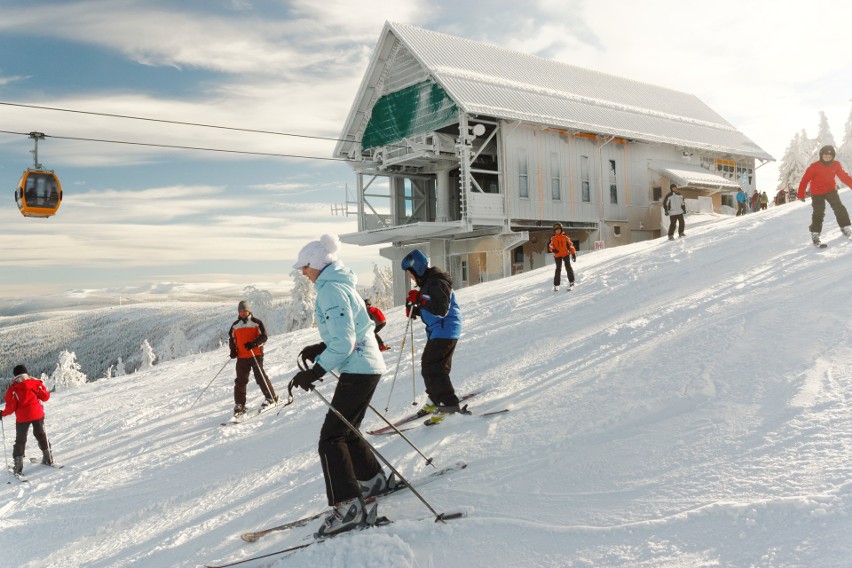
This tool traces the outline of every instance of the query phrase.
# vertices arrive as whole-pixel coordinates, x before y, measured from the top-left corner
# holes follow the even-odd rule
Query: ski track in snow
[[[442,525],[418,520],[430,514],[410,492],[383,500],[379,512],[395,520],[392,525],[341,536],[282,559],[274,557],[250,566],[442,567],[497,566],[657,567],[662,566],[846,566],[852,550],[852,350],[848,293],[852,243],[841,236],[829,212],[824,235],[829,248],[818,252],[806,241],[811,206],[796,203],[739,218],[720,217],[687,226],[688,237],[672,242],[664,238],[578,256],[577,287],[572,291],[551,291],[552,267],[458,291],[466,325],[452,372],[458,392],[485,389],[470,405],[476,413],[510,407],[510,412],[491,417],[452,416],[438,428],[417,427],[405,433],[439,467],[461,460],[470,466],[423,487],[422,495],[439,511],[464,510],[469,517]],[[262,554],[304,542],[319,522],[246,544],[238,535],[322,511],[327,507],[315,443],[327,408],[314,394],[295,391],[292,405],[237,426],[219,427],[232,409],[233,366],[228,367],[192,408],[188,408],[228,357],[225,349],[161,364],[148,371],[57,392],[47,404],[46,425],[62,470],[26,464],[30,484],[0,485],[0,540],[3,563],[16,566],[189,566]],[[285,395],[300,347],[318,340],[315,329],[271,337],[264,362],[279,395]],[[403,474],[413,479],[432,470],[400,437],[368,437]],[[385,409],[406,321],[402,309],[393,309],[382,337],[395,348],[385,354],[389,368],[373,399],[374,408]],[[387,416],[395,418],[412,411],[412,364],[406,343]],[[419,320],[414,335],[418,359],[425,341]],[[419,360],[415,362],[417,403],[423,402]],[[384,424],[368,410],[364,431]],[[259,389],[251,382],[249,404],[260,404]],[[320,389],[329,397],[335,380],[329,374]],[[850,207],[852,192],[840,194]]]

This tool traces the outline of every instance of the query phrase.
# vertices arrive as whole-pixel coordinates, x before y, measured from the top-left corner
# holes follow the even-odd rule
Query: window
[[[611,204],[618,204],[618,190],[617,183],[616,164],[615,160],[609,160],[609,176],[610,198]]]
[[[523,246],[518,246],[513,251],[513,263],[519,264],[524,262],[524,251]]]
[[[560,172],[558,155],[556,152],[552,152],[550,158],[551,168],[551,180],[552,200],[561,200],[561,195]]]
[[[590,194],[590,173],[589,156],[580,156],[580,169],[582,192],[582,202],[591,203]]]
[[[462,282],[467,284],[468,280],[468,264],[467,260],[462,260],[461,263]]]
[[[662,198],[662,187],[653,187],[652,190],[652,201],[660,201]]]
[[[522,198],[529,198],[529,184],[528,173],[527,154],[525,149],[520,149],[518,154],[519,188],[519,196]]]

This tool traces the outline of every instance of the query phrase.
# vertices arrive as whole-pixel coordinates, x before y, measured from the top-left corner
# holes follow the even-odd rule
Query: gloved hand
[[[571,257],[572,255],[572,261],[575,262],[576,262],[576,254],[572,254]]]
[[[244,346],[247,350],[251,350],[257,347],[257,345],[255,341],[245,342]]]
[[[313,363],[317,357],[326,349],[326,345],[323,341],[319,343],[307,346],[301,350],[298,356],[306,368],[308,366],[308,362]]]
[[[314,383],[322,380],[321,376],[325,374],[325,370],[319,365],[315,365],[312,369],[303,370],[296,374],[293,379],[293,383],[307,392],[314,389]]]
[[[232,350],[230,353],[230,358],[233,359],[237,358],[238,354],[236,350]]]
[[[669,212],[667,211],[665,211],[664,214],[665,216],[669,216]]]
[[[424,303],[422,295],[418,290],[411,290],[407,297],[405,306],[406,308],[406,317],[414,319],[413,318],[419,317],[420,313],[420,306]]]

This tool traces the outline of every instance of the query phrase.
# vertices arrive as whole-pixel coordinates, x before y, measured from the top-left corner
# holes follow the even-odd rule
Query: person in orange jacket
[[[834,212],[837,222],[845,236],[852,238],[852,229],[848,212],[839,197],[835,178],[840,178],[847,186],[852,187],[852,178],[835,159],[836,153],[834,147],[829,144],[821,148],[819,154],[820,160],[811,164],[805,172],[799,185],[797,196],[799,200],[804,201],[806,188],[810,183],[810,192],[812,200],[812,221],[809,228],[814,246],[821,246],[820,236],[825,212],[825,203],[828,202]]]
[[[571,291],[575,282],[575,276],[568,257],[570,256],[573,261],[576,262],[576,251],[570,238],[565,235],[561,223],[555,223],[553,227],[554,233],[548,245],[548,251],[554,254],[556,265],[553,283],[554,287],[554,291],[558,291],[561,281],[561,273],[563,261],[569,281],[568,291]]]
[[[45,414],[42,402],[49,400],[50,394],[41,380],[30,377],[25,365],[18,365],[13,368],[14,379],[12,385],[8,389],[5,395],[5,407],[0,414],[0,419],[13,413],[16,415],[16,437],[13,449],[14,473],[18,475],[23,474],[23,458],[30,426],[32,425],[34,435],[43,453],[42,463],[49,465],[53,464],[52,452],[44,426],[44,418]]]
[[[268,339],[263,322],[251,314],[249,303],[244,300],[238,303],[238,318],[232,325],[229,331],[230,358],[237,359],[236,368],[236,377],[234,387],[234,417],[239,416],[245,413],[248,380],[250,371],[254,372],[255,380],[259,386],[265,398],[262,408],[277,403],[278,398],[272,385],[263,368],[263,346]]]

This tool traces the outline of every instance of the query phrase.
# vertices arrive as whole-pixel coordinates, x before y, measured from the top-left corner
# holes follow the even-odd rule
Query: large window
[[[519,196],[522,198],[529,198],[529,182],[528,171],[527,154],[525,149],[520,149],[518,155],[519,189]]]
[[[618,194],[617,179],[616,164],[615,160],[609,160],[609,178],[610,196],[610,200],[611,204],[618,204]]]
[[[589,157],[580,155],[580,169],[582,193],[582,202],[591,203],[590,176],[590,166]]]
[[[561,200],[561,193],[560,172],[558,154],[555,152],[551,152],[550,160],[551,168],[551,182],[552,200]]]

